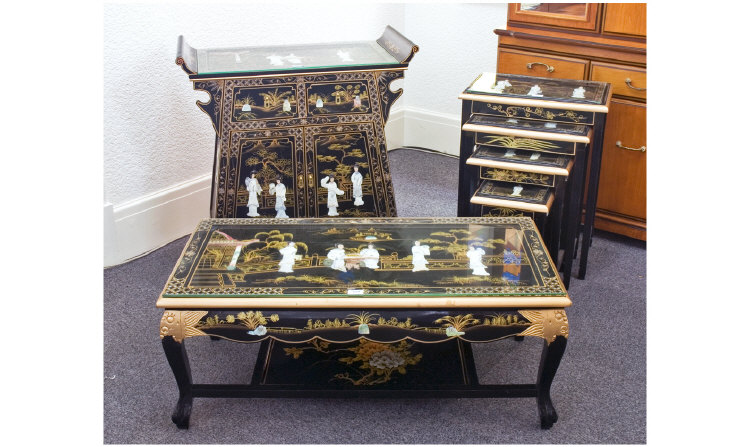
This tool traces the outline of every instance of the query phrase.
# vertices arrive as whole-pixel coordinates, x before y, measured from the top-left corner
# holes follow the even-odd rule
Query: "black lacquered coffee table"
[[[171,419],[179,428],[187,428],[194,397],[536,397],[543,429],[551,427],[558,419],[550,397],[550,387],[567,343],[568,323],[564,308],[572,304],[531,218],[508,218],[253,219],[205,219],[195,230],[156,304],[164,310],[160,326],[161,341],[179,387],[179,399]],[[184,340],[195,335],[246,343],[262,343],[250,384],[193,384]],[[525,384],[479,384],[470,344],[524,336],[542,337],[545,341],[536,381]]]

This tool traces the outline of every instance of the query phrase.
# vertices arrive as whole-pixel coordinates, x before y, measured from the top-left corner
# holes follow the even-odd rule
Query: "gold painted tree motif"
[[[292,91],[289,90],[279,93],[278,89],[276,89],[272,92],[261,92],[260,94],[264,101],[263,107],[261,108],[271,111],[277,108],[281,108],[285,99],[289,99],[290,103],[294,103],[295,99]]]
[[[277,139],[273,139],[267,147],[262,140],[257,140],[254,144],[250,140],[241,147],[242,152],[249,151],[253,154],[245,160],[245,165],[258,171],[256,176],[265,191],[270,183],[274,183],[277,176],[281,175],[283,179],[290,179],[294,177],[292,162],[291,158],[284,158],[280,156],[280,148],[289,148],[289,157],[291,157],[291,144],[283,145]]]
[[[242,262],[237,265],[246,268],[262,263],[275,262],[275,256],[281,248],[285,247],[294,237],[292,233],[283,233],[278,230],[272,230],[268,232],[260,232],[255,234],[254,238],[258,239],[263,246],[258,246],[254,244],[255,248],[246,247],[241,254]],[[307,244],[303,242],[294,241],[299,253],[301,251],[307,254],[309,249]]]
[[[436,232],[430,233],[430,237],[420,240],[421,244],[429,245],[431,252],[441,251],[451,255],[455,258],[458,257],[463,257],[470,243],[474,243],[478,246],[490,249],[495,249],[497,244],[505,244],[504,239],[495,238],[497,239],[479,240],[478,238],[472,237],[470,231],[459,229],[452,229],[447,232]]]
[[[252,112],[252,108],[257,107],[254,100],[249,94],[243,98],[236,97],[234,101],[233,105],[235,112],[235,119],[240,120],[248,120],[257,118],[256,114]],[[250,111],[242,111],[243,107],[247,105],[252,107]]]
[[[522,182],[535,184],[546,185],[550,183],[550,177],[549,175],[519,171],[515,171],[503,169],[487,169],[487,175],[491,178],[497,180],[515,182]]]
[[[337,163],[333,169],[327,168],[322,170],[320,174],[332,176],[343,181],[348,182],[350,177],[353,172],[353,166],[356,163],[362,166],[366,164],[361,162],[367,159],[366,155],[360,147],[356,147],[354,143],[361,139],[361,136],[357,137],[352,134],[345,134],[339,137],[333,135],[329,136],[327,141],[323,142],[317,148],[326,152],[333,152],[333,154],[318,153],[317,158],[318,164],[326,164]],[[365,173],[363,181],[367,182],[369,178],[369,173]]]
[[[551,149],[560,148],[557,144],[542,140],[538,140],[526,138],[519,138],[511,136],[487,136],[483,142],[485,144],[493,144],[505,147],[512,148],[535,150]]]
[[[436,320],[435,319],[435,323],[443,323],[443,327],[447,328],[452,326],[457,331],[461,331],[465,328],[469,326],[478,324],[480,322],[471,313],[466,315],[448,316],[442,317]]]

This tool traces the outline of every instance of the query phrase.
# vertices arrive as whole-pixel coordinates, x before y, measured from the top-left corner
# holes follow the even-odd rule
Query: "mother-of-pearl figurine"
[[[412,262],[413,266],[412,272],[422,271],[426,271],[430,270],[425,266],[429,263],[425,258],[425,256],[430,254],[429,246],[422,246],[420,241],[415,241],[414,245],[412,248]]]
[[[321,186],[328,190],[327,199],[328,212],[328,216],[336,216],[340,215],[337,212],[338,202],[336,196],[339,195],[343,195],[345,192],[339,189],[333,177],[325,176],[321,181]]]
[[[251,105],[246,103],[242,107],[242,111],[245,112],[250,112],[252,109]]]
[[[280,66],[278,65],[283,65],[283,61],[281,56],[276,55],[272,55],[266,57],[269,61],[271,65]]]
[[[482,256],[486,253],[483,249],[472,244],[470,245],[466,255],[469,259],[469,268],[472,269],[472,275],[487,276],[491,275],[486,271],[486,266],[482,262]]]
[[[358,95],[356,95],[353,100],[353,107],[357,108],[362,106],[362,102],[360,96]]]
[[[345,260],[345,252],[343,244],[338,243],[335,248],[329,251],[327,255],[327,258],[333,261],[331,265],[332,269],[341,271],[346,273]]]
[[[513,191],[511,195],[514,196],[520,196],[523,189],[523,187],[518,185],[517,185],[513,187]]]
[[[373,244],[369,243],[367,248],[362,249],[359,254],[363,260],[365,267],[372,269],[378,269],[379,253],[377,249],[375,249]]]
[[[585,95],[585,91],[584,87],[579,87],[575,89],[574,89],[572,94],[571,97],[574,98],[585,98],[584,93]]]
[[[541,97],[543,96],[541,88],[537,85],[532,86],[527,94],[529,96]]]
[[[289,273],[293,273],[293,267],[295,259],[295,256],[297,252],[297,248],[293,242],[289,242],[287,246],[278,250],[282,256],[282,258],[279,263],[279,272]]]
[[[324,106],[323,102],[321,98],[317,98],[316,103],[316,108],[322,108]]]
[[[250,177],[246,177],[245,181],[246,187],[248,191],[248,200],[247,205],[249,209],[247,215],[247,216],[251,217],[255,217],[259,216],[257,209],[259,205],[258,196],[262,193],[262,189],[256,178],[256,171],[252,171]]]
[[[281,178],[277,176],[276,180],[276,184],[272,183],[269,186],[269,193],[275,195],[276,199],[275,206],[275,210],[277,211],[276,218],[287,218],[289,217],[285,212],[286,207],[285,204],[286,186],[281,182]]]
[[[359,168],[356,164],[353,168],[355,170],[351,176],[353,190],[352,194],[354,198],[354,206],[360,206],[365,204],[362,198],[363,194],[362,190],[362,186],[363,178],[361,173],[359,173]]]
[[[285,112],[290,112],[291,110],[291,105],[289,99],[284,99],[284,101],[282,105],[282,111]]]
[[[512,86],[508,80],[501,80],[503,81],[498,81],[494,88],[498,93],[502,93],[506,87],[510,87]]]

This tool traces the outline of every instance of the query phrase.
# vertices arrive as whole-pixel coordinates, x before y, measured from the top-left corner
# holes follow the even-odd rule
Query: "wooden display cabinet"
[[[610,4],[518,4],[509,4],[507,30],[494,30],[498,37],[497,72],[555,78],[580,79],[612,83],[613,97],[603,140],[603,151],[596,212],[595,227],[646,241],[646,125],[647,80],[646,73],[646,3]]]

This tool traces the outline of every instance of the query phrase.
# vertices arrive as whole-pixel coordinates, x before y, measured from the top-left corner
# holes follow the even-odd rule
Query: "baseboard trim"
[[[460,152],[460,116],[435,112],[423,109],[407,107],[404,110],[404,133],[403,146],[411,146],[428,148],[444,153],[458,156]]]
[[[105,244],[104,263],[105,267],[116,265],[149,252],[170,242],[192,232],[200,219],[209,217],[210,190],[211,175],[208,174],[116,206],[105,204],[104,219],[104,232]]]
[[[104,203],[104,267],[114,266],[149,252],[192,232],[200,219],[209,217],[211,174],[207,174],[119,205]],[[412,107],[401,107],[393,109],[386,125],[387,149],[409,146],[422,147],[457,156],[459,152],[460,134],[460,116],[450,115]]]

